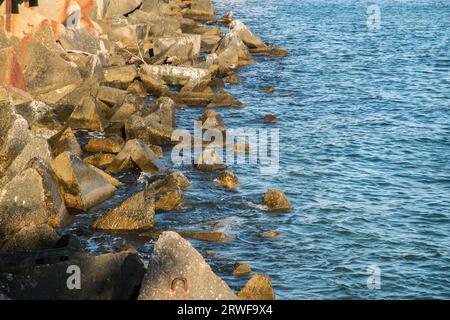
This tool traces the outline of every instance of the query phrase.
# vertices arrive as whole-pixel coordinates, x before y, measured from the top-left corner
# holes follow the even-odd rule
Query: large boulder
[[[122,149],[125,143],[123,139],[116,135],[111,136],[103,137],[102,138],[94,137],[90,138],[87,144],[84,148],[86,151],[94,153],[100,152],[113,153],[119,153]]]
[[[214,183],[218,186],[229,189],[234,189],[238,188],[240,184],[238,179],[236,175],[231,171],[225,170],[227,171],[222,172],[218,177],[214,179]]]
[[[138,73],[134,65],[127,65],[125,66],[119,66],[109,67],[104,69],[104,81],[107,86],[116,87],[120,89],[127,89],[130,84],[137,78]]]
[[[58,156],[62,153],[67,151],[75,155],[80,156],[82,155],[82,151],[80,146],[74,133],[70,127],[65,127],[60,131],[49,139],[48,141],[52,149],[54,157]]]
[[[0,103],[0,176],[4,173],[14,159],[22,150],[29,141],[31,137],[31,134],[29,130],[27,121],[21,116],[14,111],[9,103]]]
[[[154,79],[163,81],[167,84],[172,85],[183,85],[190,81],[199,82],[203,80],[209,80],[211,77],[209,70],[205,69],[189,67],[178,66],[164,65],[143,65],[142,68],[143,73],[150,75]]]
[[[214,273],[198,251],[194,249],[190,243],[185,240],[178,234],[174,232],[164,232],[159,238],[155,245],[153,254],[149,263],[150,267],[147,272],[143,281],[139,297],[140,300],[174,300],[178,299],[191,300],[233,300],[237,298],[227,284]]]
[[[214,50],[213,50],[215,54],[217,54],[219,65],[222,69],[235,68],[239,66],[250,64],[254,62],[250,53],[246,45],[242,41],[236,31],[230,30],[223,38]]]
[[[273,290],[272,285],[271,279],[267,276],[257,274],[254,275],[240,291],[238,294],[238,297],[243,300],[275,300],[275,294]]]
[[[132,115],[125,123],[125,132],[127,139],[139,139],[146,142],[146,143],[161,146],[170,145],[174,144],[172,138],[173,128],[162,124],[158,121],[152,115],[144,117],[137,115]]]
[[[103,131],[107,125],[107,121],[105,120],[105,116],[98,102],[95,98],[88,96],[83,100],[82,104],[76,107],[70,117],[68,121],[70,126],[75,129],[83,129],[95,131]]]
[[[22,66],[27,88],[32,94],[40,97],[45,102],[52,103],[56,103],[67,95],[77,87],[81,82],[81,77],[79,72],[75,66],[62,58],[60,54],[62,50],[57,48],[56,41],[50,37],[41,38],[40,35],[44,33],[40,28],[36,32],[25,37],[22,41],[20,55],[20,62]],[[52,32],[48,30],[44,32]]]
[[[145,144],[141,140],[134,139],[127,141],[127,142],[121,151],[116,157],[111,164],[108,165],[107,170],[109,172],[116,173],[134,166],[135,164],[142,172],[158,172],[163,168],[161,163],[156,156],[152,150]]]
[[[155,205],[153,196],[144,190],[133,195],[124,201],[118,206],[95,220],[92,226],[93,229],[100,230],[120,230],[124,231],[148,229],[154,226]]]
[[[0,287],[4,294],[15,300],[128,300],[136,298],[136,291],[139,287],[145,271],[144,266],[137,253],[129,251],[124,251],[116,254],[107,254],[99,256],[90,256],[84,253],[73,253],[61,255],[61,259],[54,262],[35,265],[23,259],[12,266],[5,264],[0,264]],[[77,277],[77,271],[80,271],[80,290],[74,289],[67,284],[77,284],[71,280]]]
[[[230,30],[231,30],[237,33],[242,41],[247,47],[252,49],[255,48],[261,48],[266,47],[266,44],[257,36],[243,23],[239,20],[233,20],[229,26]]]
[[[111,106],[118,105],[122,104],[124,101],[127,95],[127,91],[115,88],[105,86],[101,86],[98,88],[97,97],[99,100],[104,102]]]
[[[94,167],[86,163],[78,157],[68,152],[64,152],[54,159],[52,166],[55,173],[64,189],[64,198],[67,207],[85,211],[107,199],[115,192],[116,188],[102,175],[95,171]]]
[[[0,192],[0,237],[14,234],[25,228],[33,225],[37,226],[45,224],[55,227],[60,227],[66,224],[70,220],[65,206],[55,177],[53,173],[43,160],[34,157],[23,171],[15,176],[12,180],[8,182]]]
[[[46,139],[38,137],[33,137],[30,141],[24,148],[21,152],[14,160],[8,168],[3,177],[0,181],[0,186],[4,185],[19,173],[23,171],[29,163],[32,158],[37,157],[41,158],[46,164],[50,165],[53,159],[52,152],[48,143]]]
[[[183,16],[189,18],[200,21],[214,21],[216,20],[215,15],[215,10],[212,4],[211,0],[196,0],[187,8],[182,10],[182,12]]]
[[[199,57],[200,53],[202,36],[201,35],[189,34],[184,34],[182,35],[156,38],[154,42],[153,52],[155,56],[161,56],[165,59],[169,58],[173,60],[176,58],[176,61],[180,63],[193,60]]]
[[[211,172],[225,170],[226,167],[223,162],[222,157],[215,148],[208,148],[198,155],[195,162],[195,168],[201,171],[207,172]]]
[[[6,85],[26,90],[26,85],[22,69],[19,63],[14,47],[10,47],[8,48],[0,49],[0,61],[3,61],[0,65],[0,85],[4,86]]]
[[[155,206],[157,210],[162,211],[171,211],[176,210],[182,208],[184,200],[181,190],[177,185],[173,187],[166,188],[156,195]]]

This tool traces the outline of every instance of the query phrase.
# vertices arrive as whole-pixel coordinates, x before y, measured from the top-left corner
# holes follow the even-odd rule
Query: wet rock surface
[[[155,205],[154,196],[145,191],[141,191],[127,199],[118,206],[97,219],[91,227],[98,230],[139,230],[152,228],[154,225]]]
[[[264,195],[262,202],[263,205],[267,206],[267,207],[269,211],[280,212],[284,212],[289,210],[293,208],[292,207],[287,198],[283,192],[278,190],[268,190]]]
[[[251,278],[243,288],[239,291],[238,295],[240,299],[245,300],[275,300],[275,294],[272,287],[272,283],[270,278],[264,275],[256,274]]]
[[[284,55],[285,51],[268,45],[231,14],[223,17],[218,23],[229,26],[225,33],[216,22],[216,12],[210,0],[182,1],[139,0],[93,2],[78,0],[71,2],[80,6],[80,17],[71,16],[60,22],[48,5],[40,4],[38,14],[21,4],[20,8],[28,18],[12,36],[0,30],[0,60],[7,62],[0,66],[0,299],[137,299],[213,299],[238,299],[225,282],[219,278],[196,250],[185,239],[223,245],[236,238],[225,227],[205,230],[203,225],[187,228],[178,233],[158,231],[158,223],[159,217],[185,213],[192,207],[192,183],[179,171],[172,172],[165,163],[174,144],[171,136],[177,128],[177,113],[184,107],[196,108],[245,107],[227,89],[225,83],[239,83],[238,68],[255,62],[252,55]],[[142,237],[157,240],[144,282],[144,265],[137,253],[132,251],[90,257],[87,242],[78,242],[72,234],[88,235],[94,233],[104,239],[109,234],[142,233]],[[228,190],[240,187],[236,174],[226,169],[217,149],[205,149],[192,165],[209,185],[213,183]],[[222,135],[226,132],[225,122],[219,112],[207,109],[198,119],[203,132],[215,131]],[[81,290],[67,290],[67,268],[77,264],[83,271]],[[263,203],[277,211],[287,208],[283,197],[269,196]],[[235,276],[249,274],[245,264],[235,269]],[[105,245],[105,252],[117,251],[119,246]],[[54,7],[60,6],[63,1],[55,1]],[[88,213],[82,218],[75,213]],[[140,172],[142,181],[135,181]]]

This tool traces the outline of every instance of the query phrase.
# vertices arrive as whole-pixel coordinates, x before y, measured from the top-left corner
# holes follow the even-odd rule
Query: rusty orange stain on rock
[[[6,62],[3,66],[4,70],[2,77],[0,80],[0,84],[5,85],[9,85],[23,90],[27,90],[25,81],[22,69],[18,61],[16,53],[14,47],[8,47],[10,48],[2,49],[3,53],[0,55],[6,55]]]

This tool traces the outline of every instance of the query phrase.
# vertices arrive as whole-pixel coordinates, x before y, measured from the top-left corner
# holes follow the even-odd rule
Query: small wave
[[[267,206],[260,204],[256,204],[251,202],[247,202],[248,207],[253,208],[264,211],[269,211],[269,208]]]

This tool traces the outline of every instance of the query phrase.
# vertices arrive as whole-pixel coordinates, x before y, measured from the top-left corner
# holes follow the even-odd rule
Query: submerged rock
[[[195,166],[198,170],[207,172],[211,172],[223,170],[226,168],[218,152],[214,149],[206,149],[200,154],[199,155],[196,160]]]
[[[214,178],[214,183],[218,186],[223,187],[229,189],[235,189],[239,187],[239,181],[237,177],[233,172],[227,170],[223,172],[215,179]]]
[[[140,168],[144,172],[157,172],[162,169],[162,165],[156,156],[150,148],[141,141],[136,139],[128,141],[123,148],[110,165],[108,165],[107,171],[114,173],[116,173],[131,167],[135,165]]]
[[[237,76],[228,76],[224,78],[223,79],[224,82],[232,84],[236,84],[241,83],[240,77],[239,79]]]
[[[78,157],[68,152],[64,152],[54,159],[52,166],[55,173],[64,189],[64,197],[67,207],[85,211],[109,198],[115,192],[116,188],[102,175],[95,171],[95,168],[86,163]]]
[[[261,231],[259,234],[260,237],[265,238],[279,238],[280,235],[278,231],[274,230],[269,230],[267,231]]]
[[[243,277],[248,275],[251,274],[252,271],[249,265],[245,263],[244,264],[238,263],[237,262],[234,266],[233,271],[233,275],[237,277]]]
[[[157,145],[162,146],[169,145],[173,145],[172,136],[173,128],[162,124],[157,121],[160,118],[156,118],[155,115],[151,115],[144,117],[137,115],[132,115],[125,123],[125,132],[128,139],[139,139],[149,144]]]
[[[276,89],[274,88],[276,87],[270,86],[266,86],[268,87],[264,87],[263,90],[265,93],[274,93]]]
[[[85,147],[86,151],[94,153],[99,152],[115,153],[119,153],[122,149],[125,143],[121,137],[115,136],[110,136],[101,138],[91,137]]]
[[[0,266],[0,286],[5,294],[15,300],[129,300],[134,298],[142,280],[145,270],[142,262],[136,252],[126,251],[120,253],[95,256],[90,256],[84,253],[72,253],[63,255],[53,263],[46,263],[38,265],[25,262],[20,262],[13,266]],[[80,285],[80,290],[74,290],[76,283],[73,276],[77,270],[81,270]],[[72,267],[76,265],[79,269]]]
[[[157,194],[156,199],[155,205],[157,210],[164,211],[170,211],[182,208],[184,199],[180,188],[176,186],[172,187],[166,188],[164,190]]]
[[[277,123],[278,120],[277,117],[271,114],[268,114],[263,117],[263,121],[273,123]]]
[[[49,25],[42,25],[42,28],[38,28],[35,32],[24,37],[20,46],[21,50],[19,56],[21,57],[20,62],[23,68],[26,85],[30,93],[39,97],[42,101],[50,103],[56,103],[75,89],[81,82],[81,76],[76,67],[61,57],[62,49],[57,50],[56,40],[51,37],[52,32]],[[42,41],[44,37],[46,42]]]
[[[214,274],[210,267],[204,260],[200,253],[194,249],[190,243],[185,240],[178,234],[174,232],[164,232],[159,238],[155,245],[154,251],[149,265],[151,266],[144,277],[139,297],[140,300],[173,300],[177,299],[196,300],[233,300],[238,298],[236,296],[224,281]],[[179,280],[181,276],[185,282]]]
[[[262,202],[263,205],[267,207],[269,211],[280,212],[287,211],[291,209],[292,207],[287,198],[283,192],[278,190],[268,190],[264,195]]]
[[[70,127],[66,127],[55,135],[51,137],[48,141],[52,149],[54,157],[58,156],[62,153],[67,151],[75,155],[80,156],[82,155],[82,151],[80,146],[75,135]]]
[[[243,300],[275,300],[275,294],[273,290],[272,285],[271,279],[267,276],[257,274],[254,275],[240,291],[238,294],[238,297]]]
[[[155,204],[153,195],[147,194],[144,190],[133,195],[124,201],[118,206],[97,219],[95,221],[92,226],[93,229],[104,230],[139,230],[152,228],[154,226]]]
[[[167,37],[160,37],[155,40],[153,49],[155,56],[159,55],[163,58],[167,59],[168,58],[174,59],[174,56],[178,62],[183,63],[181,62],[191,61],[199,57],[201,46],[201,35],[191,34],[183,34],[175,36]]]
[[[246,45],[242,41],[236,31],[230,30],[222,39],[215,49],[213,51],[217,56],[220,67],[226,70],[229,68],[234,69],[240,66],[254,63],[253,59]]]
[[[183,16],[189,18],[200,21],[214,21],[216,20],[215,15],[215,10],[210,0],[197,0],[191,4],[188,8],[182,10],[182,12]]]

